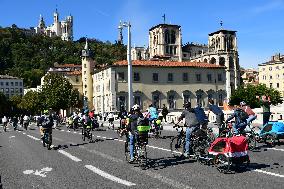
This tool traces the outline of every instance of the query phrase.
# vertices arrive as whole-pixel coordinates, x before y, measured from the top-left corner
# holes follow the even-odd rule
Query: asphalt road
[[[284,145],[273,148],[269,148],[260,144],[260,149],[254,152],[250,152],[251,164],[248,169],[227,174],[222,174],[213,166],[202,165],[190,159],[184,159],[174,158],[169,150],[170,138],[178,133],[174,131],[163,131],[161,139],[149,139],[149,144],[147,150],[150,161],[149,166],[146,170],[141,169],[137,164],[130,164],[124,160],[124,138],[118,138],[116,132],[105,127],[103,130],[93,132],[95,143],[82,142],[81,131],[70,131],[64,126],[53,131],[53,141],[54,147],[51,151],[43,148],[40,138],[38,128],[32,123],[27,131],[20,127],[18,131],[14,131],[10,126],[8,132],[4,133],[2,127],[0,127],[0,173],[3,189],[18,189],[22,188],[26,189],[37,188],[63,189],[108,188],[217,188],[248,188],[252,189],[269,188],[283,188],[284,184]]]

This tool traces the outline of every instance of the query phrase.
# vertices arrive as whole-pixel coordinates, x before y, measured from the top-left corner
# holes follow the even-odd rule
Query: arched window
[[[205,58],[204,61],[206,64],[208,60]]]
[[[176,33],[173,29],[171,32],[171,44],[175,44],[176,40]]]
[[[229,57],[229,67],[230,69],[234,69],[234,61],[232,57]]]
[[[165,30],[165,43],[169,44],[170,42],[170,37],[169,30]]]
[[[210,61],[210,64],[216,64],[216,60],[213,56]]]
[[[219,65],[224,66],[225,66],[225,58],[224,57],[220,57],[219,60]]]

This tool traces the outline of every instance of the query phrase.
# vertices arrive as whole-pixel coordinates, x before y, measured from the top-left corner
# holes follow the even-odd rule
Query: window
[[[5,83],[1,82],[1,86],[5,85],[3,84]]]
[[[272,67],[269,67],[269,71],[272,71]]]
[[[208,82],[212,82],[212,75],[211,74],[207,74],[207,76]]]
[[[265,68],[262,68],[262,71],[265,71]]]
[[[140,107],[141,103],[141,97],[139,96],[134,96],[134,104],[138,104]]]
[[[186,94],[183,95],[184,99],[184,103],[189,102],[190,102],[190,95]]]
[[[197,94],[196,96],[197,100],[197,104],[202,104],[202,94]]]
[[[4,88],[1,88],[0,92],[4,93]]]
[[[9,93],[9,88],[6,88],[6,93]]]
[[[19,86],[22,86],[22,82],[19,82]]]
[[[18,86],[18,82],[15,82],[15,86]]]
[[[168,99],[169,107],[170,109],[174,109],[175,107],[174,95],[169,95]]]
[[[271,84],[273,83],[270,83],[270,87],[271,89],[273,85]]]
[[[87,68],[86,64],[84,64],[84,68]]]
[[[188,73],[183,73],[183,81],[186,82],[188,81]]]
[[[271,74],[270,77],[271,80],[273,78]]]
[[[118,101],[119,101],[118,105],[119,103],[119,107],[125,107],[126,105],[126,100],[125,96],[119,96]]]
[[[218,74],[218,81],[222,81],[222,74]]]
[[[134,72],[134,81],[138,82],[139,80],[140,82],[140,76],[138,72]]]
[[[173,73],[168,73],[168,82],[172,82],[173,80]]]
[[[11,93],[14,93],[14,88],[12,88],[10,89]]]
[[[14,82],[11,82],[11,86],[14,86]]]
[[[196,74],[196,81],[201,81],[201,74]]]
[[[153,73],[153,80],[154,82],[158,82],[159,78],[158,77],[158,73]]]
[[[277,67],[274,69],[279,70],[279,66],[275,66]]]
[[[77,75],[75,79],[77,83],[78,81],[79,83],[79,77]]]
[[[86,74],[86,71],[84,71],[84,74]]]
[[[15,88],[15,92],[18,93],[19,91],[19,89],[17,88]]]
[[[277,79],[280,79],[278,78],[280,77],[278,73],[276,76]]]
[[[118,80],[121,81],[125,80],[124,72],[118,72]]]
[[[9,86],[9,82],[6,82],[6,86]]]
[[[159,96],[159,94],[153,94],[153,106],[157,108],[159,108],[160,101]]]
[[[279,88],[279,83],[277,83],[277,88]]]
[[[264,74],[263,76],[263,80],[266,80],[266,76]]]

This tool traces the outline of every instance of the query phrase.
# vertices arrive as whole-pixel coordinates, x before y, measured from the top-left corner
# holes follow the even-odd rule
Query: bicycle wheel
[[[246,135],[248,144],[249,150],[254,150],[256,147],[256,137],[252,132],[250,133],[246,133],[250,135]]]
[[[7,125],[6,127],[6,125],[2,126],[4,127],[4,132],[6,132]]]
[[[183,155],[185,148],[185,141],[180,137],[177,136],[175,137],[171,140],[170,146],[171,152],[175,158],[176,157]]]
[[[214,163],[217,167],[218,171],[222,172],[223,173],[228,173],[230,170],[230,168],[232,164],[231,160],[228,158],[230,157],[228,157],[223,154],[217,154],[214,159]]]
[[[143,168],[145,168],[147,165],[147,156],[146,145],[142,145],[141,147],[140,145],[138,156],[139,154],[139,166]]]
[[[89,137],[89,142],[92,142],[92,132],[89,131],[88,136],[89,134],[88,139]]]
[[[83,141],[85,141],[86,135],[84,127],[82,130],[82,137]]]

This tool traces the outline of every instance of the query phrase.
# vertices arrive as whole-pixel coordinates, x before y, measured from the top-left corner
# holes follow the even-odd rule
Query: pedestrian
[[[167,122],[166,117],[169,112],[168,111],[167,106],[166,108],[165,104],[163,104],[162,113],[163,119],[164,117],[165,122]]]
[[[271,115],[270,108],[271,103],[270,96],[268,96],[264,95],[264,97],[263,95],[261,100],[259,97],[260,96],[256,96],[257,99],[259,99],[261,107],[262,107],[263,111],[263,126],[269,122],[270,116]]]
[[[219,128],[219,129],[223,127],[222,126],[224,121],[224,114],[222,110],[216,105],[214,103],[213,99],[210,99],[208,100],[209,104],[208,116],[211,110],[216,116],[216,123]]]

